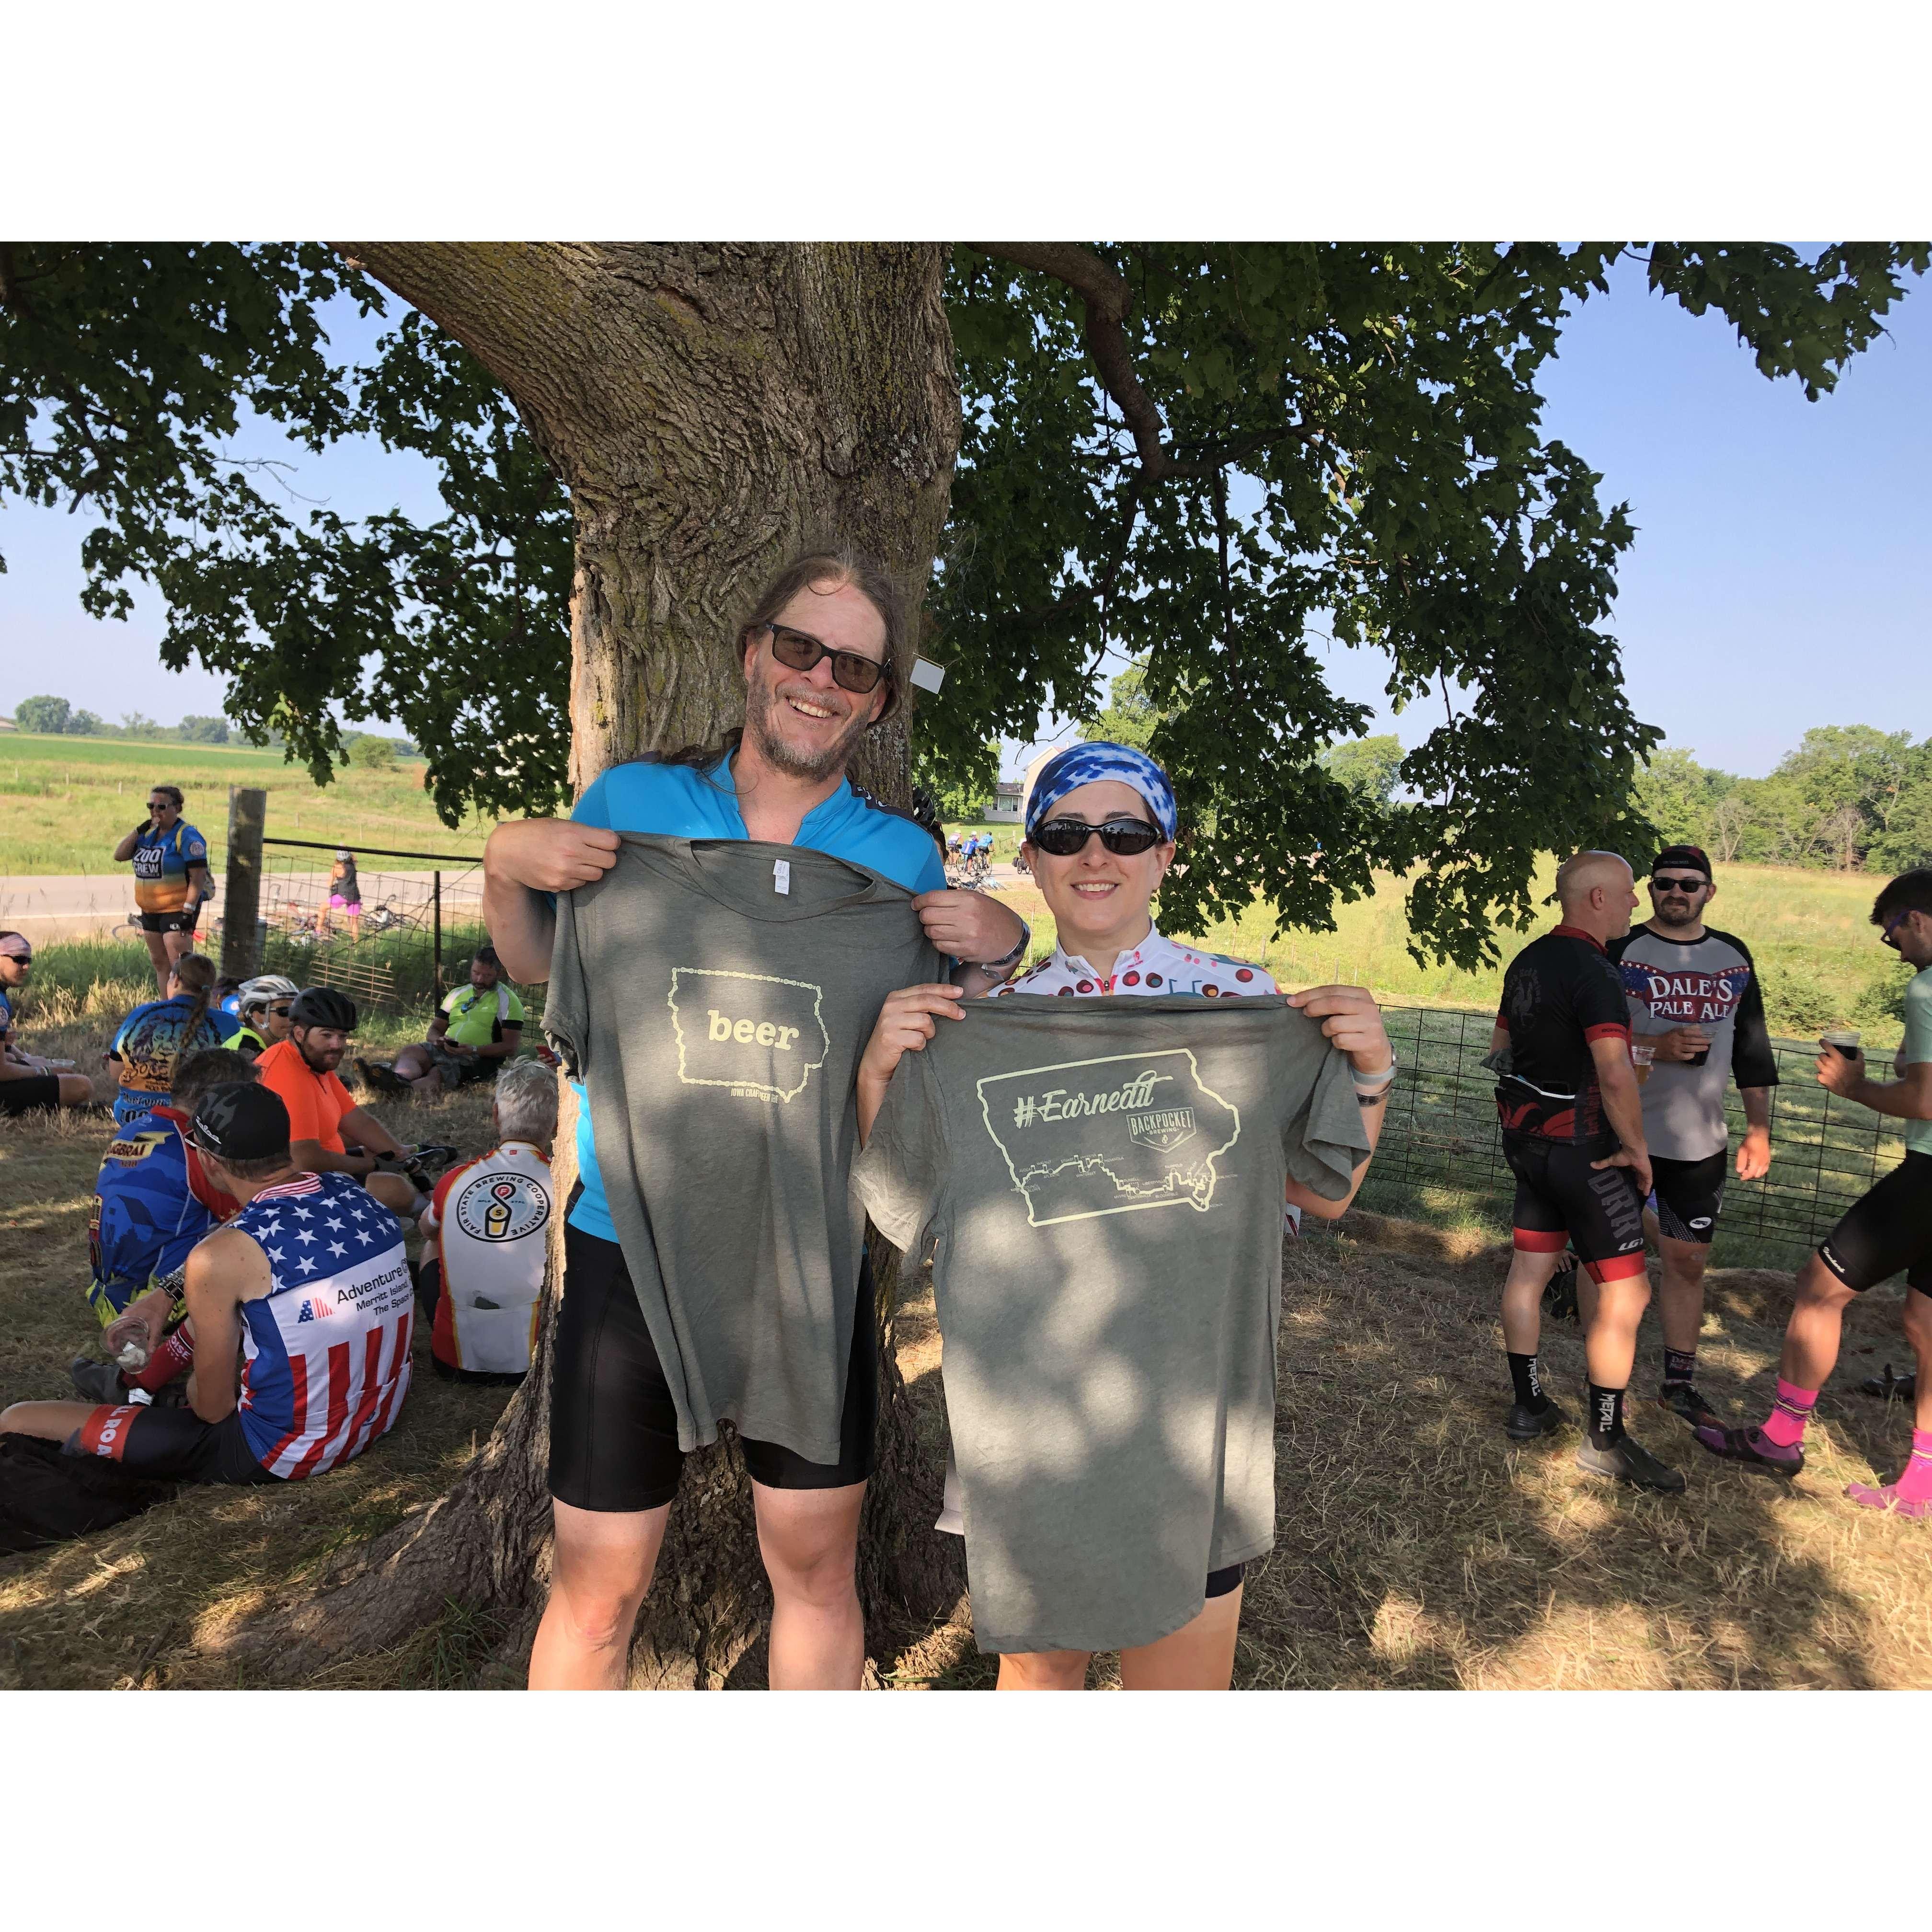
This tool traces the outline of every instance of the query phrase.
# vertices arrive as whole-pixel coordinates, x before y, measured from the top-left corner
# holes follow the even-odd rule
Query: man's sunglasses
[[[1882,926],[1881,933],[1881,943],[1897,950],[1899,944],[1894,934],[1911,918],[1916,908],[1909,908],[1895,915]]]
[[[1671,875],[1653,875],[1651,883],[1654,888],[1661,890],[1677,890],[1688,893],[1700,890],[1710,883],[1700,875],[1677,876]]]
[[[858,694],[872,693],[888,672],[886,664],[855,652],[834,649],[808,634],[776,624],[767,624],[762,627],[770,633],[773,656],[781,663],[797,670],[808,671],[825,657],[831,659],[833,679],[840,687]]]
[[[1054,856],[1072,856],[1084,850],[1091,836],[1097,833],[1106,850],[1118,856],[1142,854],[1164,841],[1160,829],[1144,820],[1130,818],[1112,820],[1096,826],[1072,818],[1064,818],[1042,824],[1030,836],[1030,842],[1040,849]]]

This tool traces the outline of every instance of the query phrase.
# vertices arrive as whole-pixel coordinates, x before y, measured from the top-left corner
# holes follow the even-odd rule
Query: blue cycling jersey
[[[616,830],[699,839],[748,838],[728,757],[706,772],[689,766],[637,761],[611,767],[587,787],[572,815],[579,822]],[[867,867],[913,893],[944,890],[946,883],[939,851],[932,836],[909,815],[888,807],[843,779],[836,791],[806,815],[793,843]],[[610,1220],[596,1154],[590,1108],[580,1082],[576,1084],[579,1106],[577,1138],[581,1194],[568,1218],[571,1226],[614,1244],[619,1238]]]

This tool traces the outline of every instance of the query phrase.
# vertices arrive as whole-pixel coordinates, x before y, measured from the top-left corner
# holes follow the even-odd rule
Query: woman
[[[1046,962],[992,992],[1065,996],[1244,997],[1277,991],[1264,969],[1181,944],[1161,934],[1151,919],[1149,904],[1174,857],[1178,826],[1174,796],[1165,772],[1143,752],[1116,744],[1093,742],[1068,748],[1042,768],[1028,803],[1022,854],[1058,922],[1058,944]],[[1120,1652],[1121,1679],[1127,1688],[1227,1688],[1231,1682],[1243,1586],[1238,1566],[1208,1576],[1204,1607],[1192,1622],[1157,1641]],[[1394,1059],[1372,997],[1360,988],[1327,986],[1290,996],[1289,1004],[1321,1022],[1323,1034],[1349,1056],[1370,1149],[1377,1140]],[[868,1139],[892,1073],[904,1052],[923,1050],[940,1016],[960,1018],[958,988],[932,985],[907,988],[887,1000],[859,1070],[857,1095],[861,1139]],[[1081,1688],[1091,1653],[1069,1651],[1001,1655],[1000,1688]],[[1289,1180],[1287,1202],[1306,1213],[1333,1220],[1346,1208],[1367,1169],[1365,1160],[1342,1198],[1330,1201]]]
[[[352,944],[359,940],[359,924],[363,908],[354,854],[341,848],[335,851],[330,876],[328,905],[321,920],[322,932],[326,935],[330,932],[332,914],[340,913],[349,918]]]
[[[179,787],[163,783],[151,788],[147,816],[117,843],[112,854],[116,863],[132,862],[140,925],[157,980],[164,996],[172,967],[192,951],[195,928],[202,906],[214,896],[205,838],[182,818],[185,796]]]
[[[298,992],[293,982],[280,975],[266,974],[253,978],[240,986],[235,1010],[240,1020],[241,1027],[231,1045],[251,1062],[268,1048],[290,1037],[290,1007]]]
[[[122,1127],[170,1101],[174,1069],[181,1059],[202,1048],[230,1046],[242,1029],[242,1022],[213,1004],[218,974],[214,962],[203,955],[189,953],[176,962],[169,976],[166,998],[137,1006],[124,1019],[105,1057],[120,1064],[119,1090],[113,1109],[116,1124]]]

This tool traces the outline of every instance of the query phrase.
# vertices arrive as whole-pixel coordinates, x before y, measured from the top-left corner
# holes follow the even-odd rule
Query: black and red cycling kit
[[[1642,1193],[1628,1168],[1596,1168],[1592,1163],[1616,1152],[1619,1140],[1605,1116],[1592,1045],[1607,1038],[1628,1045],[1628,1010],[1622,980],[1598,940],[1581,928],[1560,925],[1522,950],[1506,971],[1498,1022],[1509,1036],[1509,1070],[1500,1075],[1496,1091],[1505,1159],[1518,1181],[1513,1220],[1515,1247],[1529,1252],[1559,1252],[1568,1243],[1599,1282],[1641,1274],[1644,1268]]]

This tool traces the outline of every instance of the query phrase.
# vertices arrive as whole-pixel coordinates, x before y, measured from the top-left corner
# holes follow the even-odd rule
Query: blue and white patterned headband
[[[1178,808],[1172,787],[1163,769],[1146,754],[1134,748],[1105,740],[1078,742],[1056,754],[1040,771],[1028,801],[1024,830],[1029,839],[1069,794],[1085,784],[1110,780],[1126,784],[1142,797],[1165,840],[1172,842],[1178,834]]]

